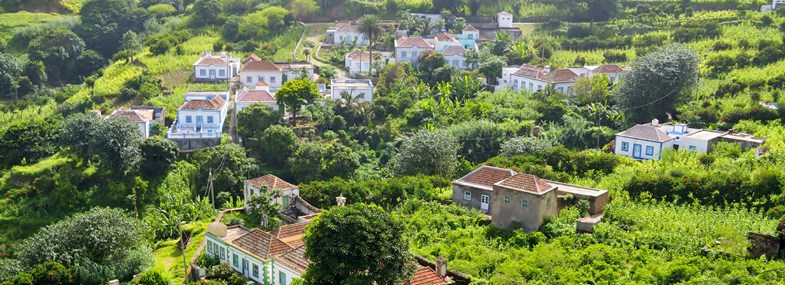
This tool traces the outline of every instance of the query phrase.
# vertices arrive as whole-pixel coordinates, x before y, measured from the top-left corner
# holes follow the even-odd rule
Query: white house
[[[263,191],[262,188],[266,188],[266,191],[276,190],[280,192],[280,196],[271,202],[281,205],[283,209],[289,208],[290,202],[294,197],[299,196],[299,188],[296,186],[278,177],[271,174],[268,174],[263,176],[244,181],[244,196],[246,208],[247,210],[248,201],[251,196],[259,194]]]
[[[504,81],[500,81],[499,85],[504,85],[511,86],[515,91],[526,90],[534,92],[543,90],[551,86],[555,92],[566,94],[572,96],[573,94],[572,86],[578,79],[582,78],[595,76],[601,74],[607,75],[613,82],[618,81],[624,72],[622,68],[614,64],[605,64],[598,66],[577,67],[551,70],[549,66],[541,67],[527,64],[523,64],[517,71],[509,75],[509,80]]]
[[[331,90],[330,97],[334,100],[338,100],[342,98],[341,92],[346,92],[352,95],[359,102],[373,102],[373,95],[374,87],[370,79],[331,79]]]
[[[325,41],[330,44],[337,45],[344,44],[349,45],[364,46],[368,46],[368,41],[363,33],[358,30],[358,26],[356,23],[352,22],[350,24],[331,27],[326,30],[326,34]]]
[[[368,72],[371,67],[370,55],[368,52],[357,50],[351,52],[346,54],[345,59],[345,66],[349,69],[350,73]],[[392,58],[392,53],[382,52],[373,52],[374,57],[373,60],[374,64],[379,61],[382,67],[390,63],[395,62],[395,58]],[[372,71],[376,71],[375,66]]]
[[[188,99],[178,109],[177,114],[177,118],[172,124],[167,134],[167,138],[172,139],[186,139],[209,138],[221,138],[222,130],[227,114],[229,103],[221,96],[216,95],[208,98]]]
[[[785,0],[772,0],[771,10],[772,9],[777,9],[778,6],[785,5]]]
[[[756,147],[763,143],[764,139],[758,139],[746,134],[735,133],[689,128],[687,124],[676,123],[672,124],[660,125],[656,118],[649,124],[637,125],[616,135],[614,152],[619,155],[629,156],[639,160],[646,159],[659,159],[663,149],[686,150],[702,153],[708,153],[716,142],[725,141],[741,144],[744,148]]]
[[[511,13],[504,11],[497,13],[497,20],[498,28],[513,28],[513,16]]]
[[[245,87],[251,88],[255,87],[258,82],[266,82],[273,92],[282,86],[287,80],[297,78],[304,74],[307,78],[314,79],[314,67],[309,63],[275,63],[265,60],[258,59],[258,57],[252,56],[243,60],[244,63],[239,73],[240,84]]]
[[[152,124],[154,118],[154,114],[153,110],[133,110],[117,109],[110,114],[107,118],[115,117],[119,117],[128,119],[133,122],[137,124],[141,133],[143,138],[149,137]]]
[[[237,114],[243,109],[253,104],[262,104],[270,106],[274,110],[279,110],[279,107],[273,93],[269,91],[269,86],[264,82],[259,82],[254,89],[250,89],[246,87],[238,91],[235,97],[235,113]]]
[[[214,54],[211,52],[204,52],[200,58],[193,64],[194,68],[194,81],[224,81],[230,79],[236,75],[240,66],[239,59],[231,57],[231,53],[222,52],[219,54]]]
[[[395,48],[396,61],[407,61],[414,65],[418,62],[419,57],[423,52],[428,51],[433,51],[435,47],[432,43],[421,37],[402,37],[395,40],[394,44]]]
[[[198,100],[207,100],[217,96],[227,101],[229,100],[229,91],[196,91],[188,90],[184,95],[185,101]]]

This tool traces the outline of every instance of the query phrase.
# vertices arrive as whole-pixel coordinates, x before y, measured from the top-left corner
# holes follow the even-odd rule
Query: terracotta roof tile
[[[600,66],[593,70],[594,73],[621,73],[624,71],[619,65],[613,64],[604,64]]]
[[[126,110],[118,109],[113,112],[109,117],[119,117],[126,118],[134,122],[148,122],[152,120],[153,112],[152,110]]]
[[[448,46],[441,51],[442,55],[447,56],[464,56],[466,51],[462,46]]]
[[[294,248],[270,234],[259,229],[254,229],[254,230],[232,241],[233,244],[250,253],[258,256],[264,259],[268,259],[291,250]]]
[[[430,44],[424,39],[420,37],[402,37],[397,40],[396,39],[395,46],[397,48],[408,48],[413,47],[415,46],[420,48],[431,49],[433,48],[431,44]]]
[[[458,42],[458,40],[456,39],[451,35],[445,32],[443,32],[441,33],[436,35],[435,38],[438,41],[447,41]]]
[[[275,189],[286,190],[298,187],[283,180],[276,176],[271,174],[268,174],[263,176],[249,180],[245,181],[257,187],[265,186],[269,189]]]
[[[488,189],[492,189],[493,185],[498,182],[508,178],[516,174],[512,170],[488,166],[482,166],[477,169],[459,179],[454,181],[454,183],[459,184],[467,184],[483,186]]]
[[[211,99],[207,100],[191,100],[184,103],[178,110],[221,110],[226,102],[221,96],[216,96]]]
[[[252,59],[245,62],[240,72],[247,71],[245,72],[252,71],[250,72],[257,71],[281,71],[281,69],[275,64],[269,61],[265,60],[258,60]]]
[[[470,24],[467,24],[463,29],[464,31],[479,32],[479,30]]]
[[[429,267],[422,266],[418,266],[417,270],[412,277],[410,284],[413,285],[444,285],[448,284],[443,277],[440,277],[434,270]]]
[[[236,102],[249,102],[254,103],[252,102],[267,103],[275,103],[276,101],[272,94],[266,90],[254,90],[245,88],[237,94]]]
[[[227,59],[220,56],[205,55],[197,61],[195,65],[226,65],[228,64]]]
[[[580,76],[569,69],[557,69],[547,73],[544,79],[549,82],[554,83],[576,82],[580,77]]]
[[[274,236],[280,239],[285,241],[288,239],[295,237],[302,237],[305,233],[305,229],[312,223],[309,221],[305,222],[297,223],[294,224],[284,225],[270,232]]]
[[[497,183],[497,185],[516,190],[538,194],[547,192],[549,190],[555,187],[534,175],[518,173],[507,179],[501,181]]]
[[[245,64],[248,62],[253,61],[261,61],[261,57],[260,59],[257,55],[254,54],[251,54],[251,55],[247,57],[242,60],[242,63]]]
[[[279,256],[275,258],[278,262],[279,261],[291,269],[304,273],[310,262],[307,258],[304,257],[305,250],[305,246],[299,246],[294,249]]]
[[[650,125],[637,125],[633,127],[617,134],[619,136],[621,136],[639,139],[656,142],[665,142],[673,139],[660,129],[659,127]]]

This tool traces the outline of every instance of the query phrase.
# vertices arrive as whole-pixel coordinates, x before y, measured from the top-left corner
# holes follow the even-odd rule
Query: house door
[[[203,121],[203,116],[196,116],[196,130],[197,132],[201,132]]]
[[[216,79],[216,71],[214,70],[209,70],[209,73],[210,79]]]
[[[489,196],[487,195],[481,195],[481,210],[486,213],[489,211]]]
[[[242,272],[244,276],[248,277],[250,274],[248,268],[249,270],[249,267],[248,260],[244,258],[242,260]]]
[[[633,158],[641,158],[641,152],[642,146],[638,144],[634,144],[633,149]]]

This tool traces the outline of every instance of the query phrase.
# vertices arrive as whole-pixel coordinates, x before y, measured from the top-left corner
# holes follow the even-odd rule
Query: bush
[[[160,271],[156,270],[149,270],[143,273],[140,277],[138,281],[131,282],[132,284],[139,285],[168,285],[169,282]]]
[[[508,140],[502,144],[501,149],[502,154],[509,157],[519,155],[541,155],[557,144],[546,138],[540,138],[524,136],[520,136]]]

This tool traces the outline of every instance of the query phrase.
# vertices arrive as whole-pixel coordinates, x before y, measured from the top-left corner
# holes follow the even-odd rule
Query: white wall
[[[273,285],[291,285],[293,278],[300,278],[300,274],[293,270],[278,262],[274,262],[273,268],[272,281],[271,279]],[[286,275],[285,283],[281,283],[280,276],[281,271]]]
[[[331,90],[331,97],[333,100],[337,100],[341,99],[341,92],[345,91],[351,93],[353,97],[357,98],[357,102],[373,102],[373,87],[361,88],[345,88],[332,86]],[[363,95],[364,93],[365,98],[358,98]]]
[[[463,70],[467,69],[466,63],[464,62],[466,61],[465,57],[461,56],[445,56],[445,59],[447,64],[455,67],[461,70]]]
[[[663,143],[647,141],[643,140],[620,136],[617,135],[615,141],[615,146],[614,150],[615,154],[633,157],[637,159],[651,159],[660,160],[660,154],[664,148],[672,148],[672,141],[670,141]],[[633,156],[634,147],[636,144],[641,146],[640,157],[637,158]],[[652,147],[652,152],[650,155],[646,153],[648,147]],[[624,143],[628,143],[628,147],[626,151],[622,148]]]
[[[278,111],[279,109],[278,105],[275,103],[270,103],[250,102],[236,102],[235,105],[235,114],[239,114],[240,111],[245,108],[251,105],[252,104],[256,104],[256,103],[260,104],[264,104],[269,106],[274,110]]]
[[[682,136],[677,139],[673,141],[673,145],[678,145],[680,151],[692,150],[689,148],[694,147],[694,151],[702,153],[708,153],[709,144],[709,140],[704,140],[692,138],[688,136],[686,137]]]
[[[427,50],[433,50],[429,49],[420,48],[415,46],[410,48],[396,48],[396,61],[408,61],[414,65],[418,60],[420,55]]]
[[[363,34],[358,32],[351,32],[337,31],[334,33],[333,44],[338,45],[342,43],[349,45],[355,43],[356,38],[356,46],[367,46],[368,43]]]
[[[227,66],[223,65],[194,65],[194,78],[198,80],[228,80],[236,74],[234,74],[239,68],[239,63],[231,63]],[[210,71],[214,71],[215,76],[210,76]],[[220,71],[224,72],[224,76],[221,76]],[[204,74],[201,73],[204,72]]]

